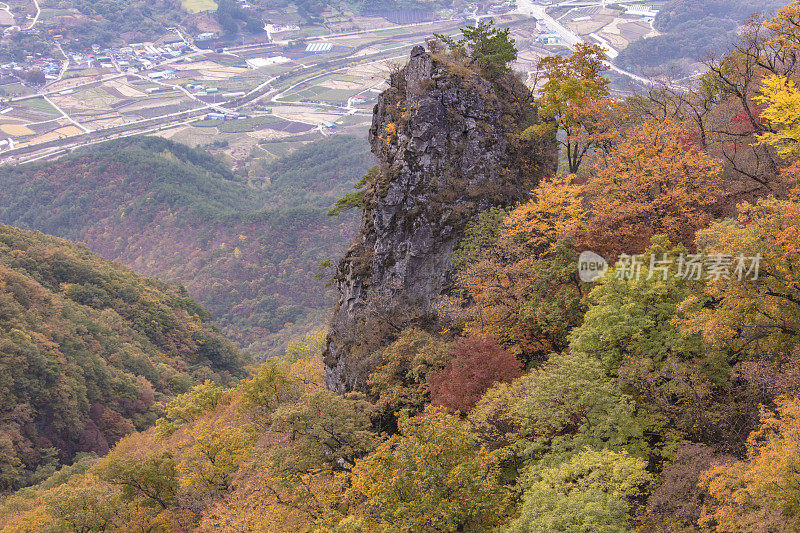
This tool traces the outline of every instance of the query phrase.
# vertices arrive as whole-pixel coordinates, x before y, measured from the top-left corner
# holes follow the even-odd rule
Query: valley
[[[586,33],[555,34],[546,22],[544,8],[532,9],[526,0],[517,7],[486,5],[470,16],[443,11],[435,13],[440,19],[404,24],[375,24],[373,19],[353,17],[355,30],[322,32],[312,26],[268,25],[266,35],[248,37],[249,42],[221,39],[205,43],[176,26],[155,42],[136,43],[79,53],[65,52],[59,39],[55,41],[65,59],[48,62],[48,80],[42,88],[33,91],[22,86],[22,94],[10,95],[0,113],[0,162],[15,163],[48,159],[103,141],[144,134],[158,135],[194,146],[208,143],[209,138],[230,143],[224,151],[240,166],[256,158],[272,158],[318,138],[338,132],[365,136],[376,95],[385,88],[386,75],[399,65],[412,47],[434,34],[452,34],[469,21],[490,18],[511,29],[521,55],[514,67],[530,77],[538,58],[560,52],[582,40],[607,43],[601,31]],[[641,15],[579,8],[602,21],[629,24],[634,29]],[[628,39],[634,40],[654,31],[648,26],[642,32],[628,31]],[[618,70],[620,89],[625,87],[627,73]],[[615,40],[615,47],[625,46],[627,41]],[[609,46],[612,59],[617,52]]]

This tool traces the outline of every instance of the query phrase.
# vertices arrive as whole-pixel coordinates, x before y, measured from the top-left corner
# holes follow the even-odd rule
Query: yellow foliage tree
[[[501,484],[500,454],[486,450],[458,417],[436,410],[431,410],[415,417],[400,419],[399,433],[380,445],[375,452],[358,462],[352,473],[352,498],[363,502],[364,512],[361,517],[359,527],[351,530],[368,531],[380,530],[418,533],[487,531],[504,523],[511,509],[509,490]]]
[[[214,497],[221,493],[227,492],[233,479],[234,474],[242,463],[251,457],[256,439],[256,433],[251,425],[233,426],[227,425],[219,420],[201,419],[190,427],[181,443],[180,461],[177,466],[180,477],[180,488],[202,499]]]
[[[584,229],[586,220],[580,185],[575,184],[572,176],[542,181],[533,192],[530,200],[513,210],[503,222],[496,245],[479,260],[468,266],[463,273],[461,284],[469,293],[472,303],[465,330],[474,337],[493,337],[515,355],[528,359],[534,359],[564,348],[566,334],[581,314],[582,289],[575,266],[578,255],[570,238]]]
[[[747,440],[748,455],[746,460],[717,465],[705,472],[701,478],[701,482],[713,498],[703,506],[699,524],[723,533],[762,531],[797,531],[800,526],[800,399],[785,399],[779,399],[776,413],[763,408],[760,428],[752,433]]]
[[[739,206],[738,221],[721,221],[697,234],[698,247],[707,255],[714,256],[719,254],[732,256],[725,275],[706,284],[705,294],[689,296],[680,306],[689,316],[684,322],[687,332],[702,334],[706,344],[714,350],[743,359],[749,354],[789,354],[800,338],[800,273],[796,270],[800,260],[800,204],[771,198]]]

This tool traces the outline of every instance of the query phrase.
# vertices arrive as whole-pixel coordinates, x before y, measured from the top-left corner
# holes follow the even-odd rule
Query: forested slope
[[[273,335],[289,323],[306,321],[326,306],[324,282],[315,278],[318,264],[339,254],[353,227],[352,217],[327,218],[327,209],[372,165],[366,147],[353,137],[337,136],[298,150],[267,167],[267,180],[255,188],[233,175],[223,163],[201,150],[157,138],[142,138],[106,144],[87,152],[65,157],[54,162],[0,169],[0,222],[87,243],[90,249],[110,259],[120,261],[140,273],[183,285],[215,318],[231,339],[262,354],[285,341]]]
[[[720,55],[726,52],[727,45],[735,38],[738,27],[755,14],[772,14],[786,3],[782,0],[705,0],[701,1],[687,0],[671,0],[662,7],[655,19],[654,26],[662,35],[643,39],[632,43],[622,51],[616,60],[620,66],[631,69],[680,66],[681,60],[692,62],[705,60],[712,55]]]
[[[123,266],[102,259],[85,248],[60,239],[0,225],[0,466],[0,488],[7,490],[47,476],[60,462],[70,461],[77,452],[104,453],[125,434],[152,426],[163,402],[208,378],[227,384],[242,376],[247,359],[208,322],[211,316],[184,292],[163,283],[144,279]]]
[[[165,34],[165,28],[179,24],[186,18],[187,13],[179,0],[157,0],[153,1],[133,0],[71,0],[67,1],[43,0],[39,3],[42,9],[56,10],[56,16],[47,20],[45,25],[63,35],[77,39],[66,43],[67,47],[79,50],[89,49],[94,44],[105,46],[115,44],[148,41],[155,40]]]

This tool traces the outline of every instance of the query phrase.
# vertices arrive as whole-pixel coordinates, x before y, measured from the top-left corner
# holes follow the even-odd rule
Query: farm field
[[[559,21],[572,31],[591,42],[597,42],[599,37],[618,51],[624,49],[632,42],[647,37],[659,35],[649,22],[644,22],[640,16],[627,15],[620,9],[596,6],[570,9],[560,16]]]
[[[44,89],[45,96],[7,101],[8,110],[0,115],[0,141],[9,139],[11,147],[24,143],[29,158],[59,152],[52,141],[64,138],[71,149],[104,137],[124,137],[142,133],[158,135],[194,146],[214,146],[213,150],[243,166],[256,159],[272,160],[297,146],[337,132],[366,135],[377,95],[387,87],[386,78],[405,61],[411,48],[433,34],[455,35],[464,24],[464,19],[441,20],[402,27],[377,18],[355,16],[349,20],[331,21],[344,34],[315,38],[310,35],[325,33],[325,28],[302,27],[272,35],[274,41],[202,51],[188,46],[177,56],[164,53],[159,63],[106,59],[104,68],[83,64],[69,67]],[[582,35],[598,37],[617,49],[654,31],[649,24],[623,14],[620,9],[596,6],[561,10],[560,21]],[[538,31],[535,20],[524,14],[496,16],[496,23],[509,26],[519,48],[519,59],[513,64],[516,70],[530,73],[542,55],[558,52],[557,48],[544,49],[537,41]],[[212,0],[182,0],[187,9],[197,11],[215,8]],[[297,22],[277,15],[272,24]],[[48,143],[37,156],[31,149],[38,143]],[[164,45],[143,43],[137,46],[153,49]],[[0,147],[0,159],[8,161],[10,156]],[[312,46],[317,43],[331,44],[328,49]]]
[[[182,6],[190,13],[196,13],[204,11],[214,11],[217,7],[217,3],[213,0],[181,0]]]

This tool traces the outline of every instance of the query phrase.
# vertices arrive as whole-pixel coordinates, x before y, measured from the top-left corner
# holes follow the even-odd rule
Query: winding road
[[[27,31],[31,29],[38,23],[41,13],[41,9],[39,5],[38,0],[33,0],[34,5],[36,9],[36,12],[28,27],[22,28],[18,25],[11,26],[5,29],[5,32],[8,33],[14,31]],[[10,6],[6,3],[0,2],[0,6],[5,6],[0,8],[0,10],[6,11],[11,14],[10,10]]]
[[[517,13],[532,16],[546,25],[550,31],[558,35],[569,48],[574,48],[578,44],[585,41],[584,39],[556,20],[546,12],[545,6],[536,4],[531,0],[517,0],[518,4]],[[657,81],[639,76],[620,68],[611,62],[606,60],[605,65],[612,71],[647,86],[658,85],[664,85],[663,81]],[[605,43],[601,44],[606,49],[607,55],[613,59],[619,53]],[[677,90],[685,90],[685,87],[671,83],[665,84],[672,89]],[[593,3],[583,3],[580,5],[604,5],[606,2],[595,2]]]

